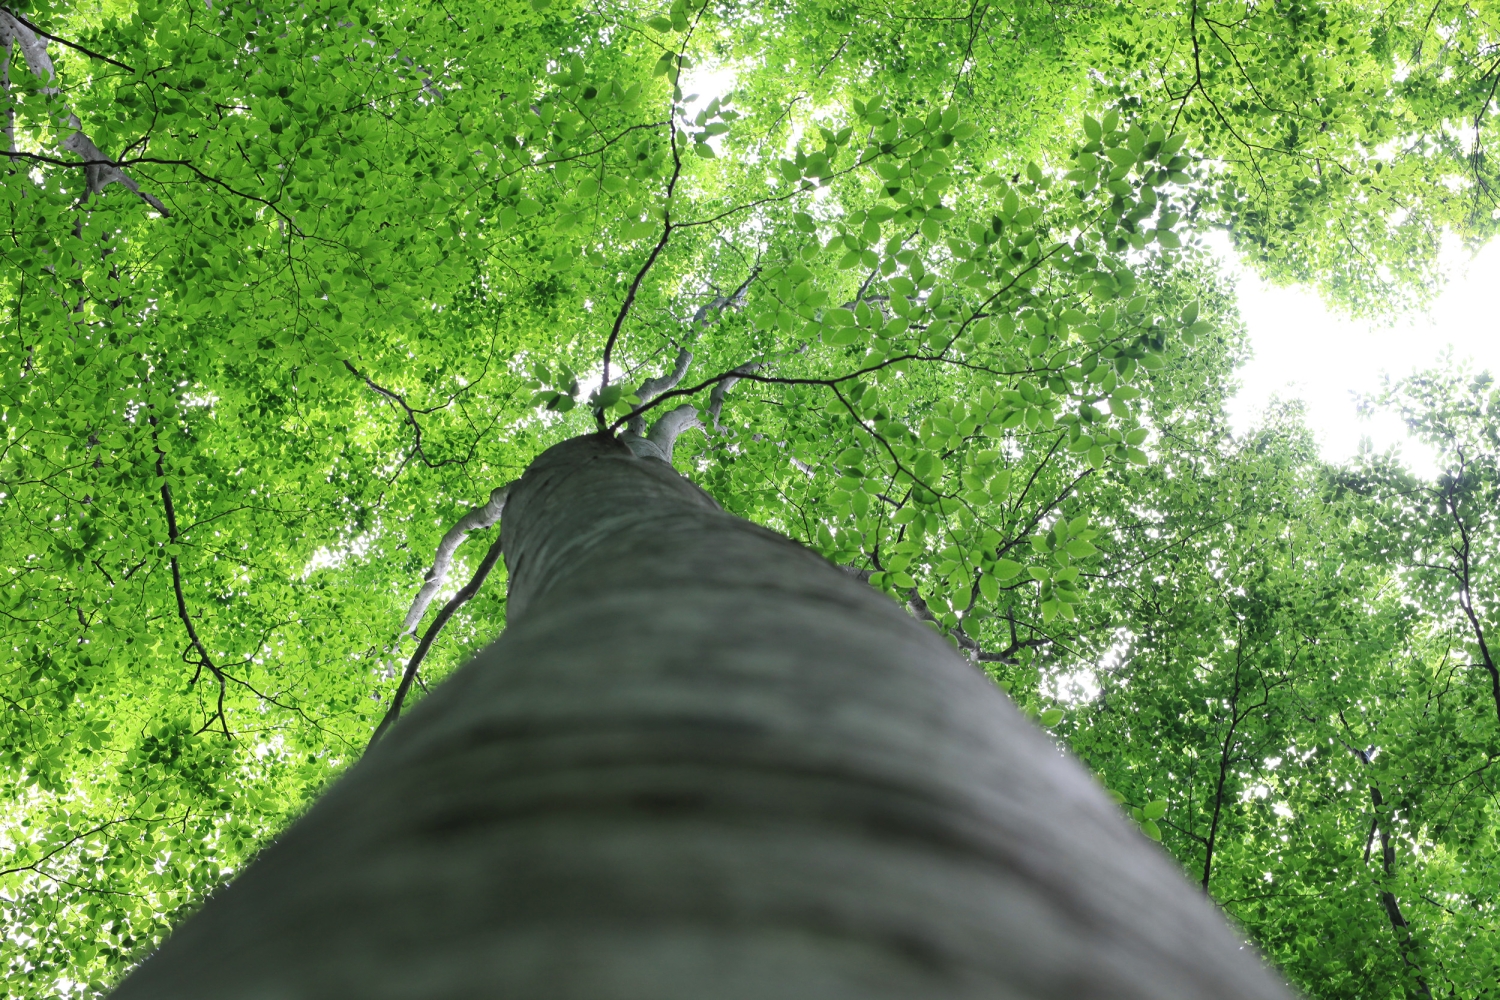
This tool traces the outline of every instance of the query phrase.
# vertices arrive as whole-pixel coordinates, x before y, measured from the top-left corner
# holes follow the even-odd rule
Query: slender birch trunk
[[[513,488],[501,525],[510,591],[506,633],[417,707],[273,847],[178,932],[117,991],[124,998],[503,998],[685,1000],[753,998],[1287,998],[1287,993],[1162,852],[1131,827],[1083,769],[1024,719],[992,684],[892,601],[785,538],[729,515],[667,464],[594,436],[552,447]]]

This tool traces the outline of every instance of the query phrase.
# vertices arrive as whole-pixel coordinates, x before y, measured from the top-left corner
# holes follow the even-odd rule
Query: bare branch
[[[460,519],[443,537],[438,546],[434,560],[405,618],[399,635],[414,634],[432,600],[445,581],[452,562],[454,552],[471,531],[489,527],[500,519],[512,484],[507,484],[493,490],[488,501],[482,506],[474,508]]]
[[[400,408],[404,413],[407,423],[413,428],[414,436],[413,452],[427,467],[436,469],[451,464],[462,464],[467,460],[457,457],[450,457],[435,461],[428,457],[424,448],[422,427],[417,419],[418,414],[427,415],[438,411],[448,404],[433,407],[419,408],[411,406],[405,396],[381,385],[362,373],[346,358],[342,364],[352,374],[363,381],[370,389]]]
[[[643,403],[675,387],[685,374],[693,358],[692,353],[685,348],[680,348],[673,370],[668,374],[655,378],[649,378],[642,382],[635,394]],[[628,423],[629,432],[641,437],[646,436],[644,416],[635,416]]]
[[[979,649],[977,655],[977,662],[994,662],[1014,665],[1019,662],[1017,656],[1022,650],[1040,648],[1052,642],[1051,638],[1044,635],[1035,635],[1031,638],[1024,640],[1018,638],[1017,625],[1013,607],[1007,609],[1006,617],[1009,624],[1010,642],[1006,648],[998,652],[989,652]],[[960,623],[960,630],[964,626]]]
[[[748,288],[760,271],[758,267],[729,295],[717,295],[696,309],[690,325],[699,330],[706,325],[711,317],[721,313],[725,308],[743,306]],[[638,407],[673,389],[679,384],[692,360],[692,353],[681,347],[673,370],[670,374],[654,379],[648,379],[642,383],[636,394],[640,401]],[[739,379],[733,377],[727,383],[716,386],[710,401],[714,402],[712,425],[718,430],[718,414],[722,405],[723,393]],[[643,413],[632,413],[627,422],[628,431],[637,437],[648,437]],[[753,364],[740,367],[746,372],[757,370],[764,365]],[[670,455],[670,443],[667,450]]]
[[[163,481],[160,490],[168,530],[169,550],[169,562],[178,616],[186,631],[190,641],[189,649],[197,655],[196,662],[188,658],[188,649],[183,652],[183,661],[195,664],[197,668],[188,686],[194,686],[205,666],[217,681],[218,689],[216,711],[198,732],[207,731],[217,718],[226,739],[232,739],[225,712],[226,674],[213,660],[199,636],[187,607],[178,557],[174,551],[180,543],[180,534],[173,497],[165,475],[164,462],[165,453],[156,445],[156,474]],[[153,428],[153,442],[156,435],[157,420],[154,416],[147,419]]]
[[[70,112],[67,123],[75,131],[60,143],[62,148],[77,155],[85,162],[86,196],[100,193],[107,185],[121,183],[166,218],[170,214],[162,202],[151,194],[141,191],[137,183],[105,155],[82,130],[82,122]],[[18,45],[32,74],[48,83],[55,79],[55,69],[43,40],[29,23],[0,8],[0,45],[8,55],[14,45]],[[13,124],[7,130],[9,141],[7,153],[15,154]],[[57,94],[60,88],[49,86],[43,88],[44,93]],[[104,58],[80,48],[84,52],[97,58]]]
[[[371,737],[369,747],[373,747],[387,729],[399,719],[403,703],[412,683],[417,677],[419,667],[439,633],[458,608],[464,604],[476,594],[502,554],[501,540],[496,538],[469,583],[446,603],[422,637],[408,664],[389,708]],[[508,494],[509,486],[503,488]]]
[[[37,35],[58,43],[90,57],[110,64],[134,74],[135,69],[117,60],[55,35],[50,34],[20,15],[0,7],[0,14],[7,15],[22,26],[29,29]]]
[[[23,23],[8,11],[0,10],[0,44],[9,50],[13,43],[19,45],[28,67],[35,76],[47,81],[55,79],[54,66],[46,49],[46,45],[28,25]],[[58,87],[46,87],[42,92],[50,94],[58,94]]]
[[[939,618],[932,612],[916,587],[912,587],[906,592],[907,605],[914,617],[934,625],[942,635],[951,636],[958,645],[964,656],[972,663],[978,663],[980,656],[980,650],[977,642],[960,629],[948,630]]]
[[[638,456],[656,458],[670,464],[676,439],[684,431],[694,427],[703,428],[693,404],[684,404],[660,416],[645,438],[630,432],[621,435],[621,441]]]
[[[170,214],[164,204],[156,197],[140,189],[136,182],[117,166],[108,162],[106,157],[83,131],[81,123],[77,117],[69,114],[69,123],[76,131],[61,143],[63,148],[76,154],[86,162],[85,173],[87,192],[92,195],[101,192],[103,188],[113,183],[120,183],[150,205],[165,217]]]
[[[755,372],[764,367],[764,363],[751,362],[740,366],[724,377],[715,385],[710,394],[708,413],[711,430],[716,433],[723,433],[725,429],[719,421],[726,393],[745,375]]]

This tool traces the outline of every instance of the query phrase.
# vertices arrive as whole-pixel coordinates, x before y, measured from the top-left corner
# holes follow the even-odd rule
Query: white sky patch
[[[1365,437],[1377,452],[1396,445],[1408,465],[1417,473],[1431,476],[1437,469],[1430,449],[1410,437],[1398,418],[1385,412],[1366,419],[1357,416],[1355,396],[1379,392],[1383,373],[1397,378],[1440,364],[1446,352],[1500,376],[1500,240],[1487,246],[1469,262],[1456,244],[1444,249],[1443,265],[1451,280],[1428,313],[1402,316],[1389,326],[1334,314],[1309,287],[1271,287],[1237,262],[1222,234],[1210,241],[1237,282],[1239,306],[1248,330],[1254,357],[1237,373],[1242,387],[1227,407],[1233,428],[1241,435],[1254,426],[1273,397],[1304,400],[1307,419],[1326,461],[1341,462],[1355,455]]]
[[[582,374],[578,375],[579,390],[577,396],[578,402],[583,403],[598,391],[602,383],[603,373],[602,366]],[[617,359],[612,366],[612,378],[617,382],[625,377],[619,368],[620,363]]]
[[[691,120],[712,101],[717,98],[722,98],[733,90],[738,78],[738,72],[734,64],[708,61],[693,65],[679,77],[679,84],[685,99],[683,107],[684,115]],[[712,137],[707,141],[716,153],[721,153],[722,135]]]
[[[1057,675],[1041,685],[1043,693],[1050,695],[1054,700],[1065,706],[1074,707],[1094,701],[1099,695],[1101,691],[1095,671],[1088,667],[1082,667]]]
[[[302,573],[302,580],[307,580],[313,573],[327,569],[338,569],[351,559],[365,558],[377,537],[381,526],[377,524],[375,528],[350,540],[343,544],[335,546],[324,546],[317,549],[304,567]]]
[[[1081,666],[1041,680],[1041,692],[1064,706],[1075,707],[1098,699],[1102,689],[1099,680],[1099,672],[1109,674],[1120,668],[1129,657],[1132,636],[1127,630],[1117,629],[1113,641],[1094,666]]]

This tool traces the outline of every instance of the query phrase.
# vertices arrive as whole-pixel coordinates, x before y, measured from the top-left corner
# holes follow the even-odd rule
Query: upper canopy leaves
[[[703,429],[678,442],[676,462],[732,509],[819,548],[928,618],[1050,725],[1061,724],[1036,670],[1109,633],[1088,605],[1158,555],[1143,525],[1127,571],[1117,537],[1139,469],[1186,441],[1209,445],[1238,341],[1232,307],[1195,234],[1222,223],[1271,275],[1315,279],[1357,307],[1402,298],[1428,273],[1441,227],[1488,233],[1487,166],[1448,126],[1469,114],[1480,147],[1489,133],[1483,68],[1472,55],[1488,29],[1468,7],[1297,6],[1292,12],[1218,3],[1061,8],[880,10],[831,4],[635,7],[510,3],[245,5],[144,0],[19,11],[54,73],[14,55],[8,68],[16,134],[4,186],[0,497],[4,571],[7,933],[14,991],[37,996],[111,982],[174,918],[233,871],[363,747],[395,684],[402,617],[445,530],[562,435],[648,423],[686,403]],[[501,627],[502,583],[493,579],[449,626],[424,670],[435,680]],[[478,561],[478,539],[459,551],[451,592]],[[638,391],[686,357],[673,389]]]

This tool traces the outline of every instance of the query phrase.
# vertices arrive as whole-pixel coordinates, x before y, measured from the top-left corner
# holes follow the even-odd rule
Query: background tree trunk
[[[1283,988],[1159,849],[1131,827],[1085,771],[1021,716],[995,686],[893,602],[787,539],[729,515],[670,467],[596,436],[550,448],[515,486],[501,525],[510,577],[508,628],[496,643],[432,693],[298,823],[121,986],[117,997],[357,997],[736,998],[747,997],[1286,998]]]

